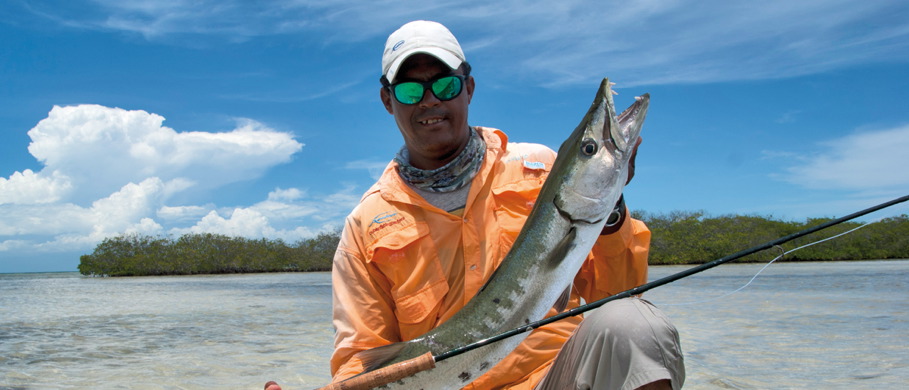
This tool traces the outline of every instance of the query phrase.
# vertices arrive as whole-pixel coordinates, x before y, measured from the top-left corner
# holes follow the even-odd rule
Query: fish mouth
[[[616,117],[619,124],[619,131],[623,136],[627,136],[629,141],[633,146],[640,134],[640,127],[642,126],[649,104],[650,97],[648,93],[639,96],[635,96],[635,102]]]

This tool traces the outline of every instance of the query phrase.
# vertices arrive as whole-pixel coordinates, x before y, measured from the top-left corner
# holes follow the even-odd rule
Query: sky
[[[711,215],[754,215],[787,220],[842,216],[909,193],[909,2],[826,0],[735,2],[723,0],[675,1],[416,1],[60,0],[7,0],[0,9],[0,272],[75,271],[80,259],[105,238],[127,233],[170,236],[204,232],[295,242],[342,226],[343,220],[404,142],[379,99],[380,59],[387,35],[408,21],[422,19],[442,22],[457,36],[472,67],[477,86],[470,107],[470,124],[502,128],[512,141],[540,143],[556,149],[581,120],[604,76],[615,82],[617,109],[629,106],[636,95],[651,93],[651,105],[642,134],[635,179],[624,189],[629,208],[646,212],[701,211]],[[909,213],[901,204],[866,217],[867,221]]]

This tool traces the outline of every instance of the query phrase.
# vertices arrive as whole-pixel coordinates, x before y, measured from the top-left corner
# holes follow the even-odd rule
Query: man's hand
[[[270,381],[265,384],[264,390],[282,390],[282,388],[274,381]]]

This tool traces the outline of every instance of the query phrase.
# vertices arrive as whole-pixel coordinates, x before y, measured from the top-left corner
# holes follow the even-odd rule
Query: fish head
[[[629,162],[642,127],[649,103],[649,94],[637,97],[635,103],[618,116],[615,111],[611,88],[608,79],[604,79],[590,108],[584,118],[569,138],[563,143],[558,152],[561,160],[553,167],[550,176],[557,175],[558,181],[552,191],[554,203],[561,213],[573,221],[594,224],[604,221],[615,205],[621,195],[627,179]]]

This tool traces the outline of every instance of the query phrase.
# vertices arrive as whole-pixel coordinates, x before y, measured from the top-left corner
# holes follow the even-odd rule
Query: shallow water
[[[764,264],[727,264],[653,290],[644,295],[666,312],[679,329],[688,375],[685,388],[708,389],[798,389],[822,387],[846,389],[869,388],[904,388],[909,380],[909,261],[874,262],[774,263],[743,290],[728,296],[724,295],[744,285]],[[652,267],[651,279],[672,274],[688,267]]]
[[[0,274],[0,389],[19,388],[66,389],[94,387],[116,389],[260,389],[265,381],[275,379],[287,390],[316,388],[329,382],[328,363],[332,345],[330,276],[326,273],[309,273],[121,278],[84,278],[74,273],[53,274]],[[903,387],[909,380],[909,261],[880,262],[792,263],[773,264],[745,290],[726,297],[721,296],[747,283],[762,265],[728,264],[653,290],[644,295],[667,313],[680,330],[688,374],[685,389],[717,389],[846,388]],[[687,267],[652,267],[651,280],[682,270]]]
[[[116,278],[84,278],[69,274],[0,275],[0,388],[84,388],[96,386],[102,388],[163,389],[240,388],[259,389],[268,378],[294,384],[320,385],[328,382],[328,362],[333,334],[330,325],[330,279],[327,273],[264,274],[246,275]]]

